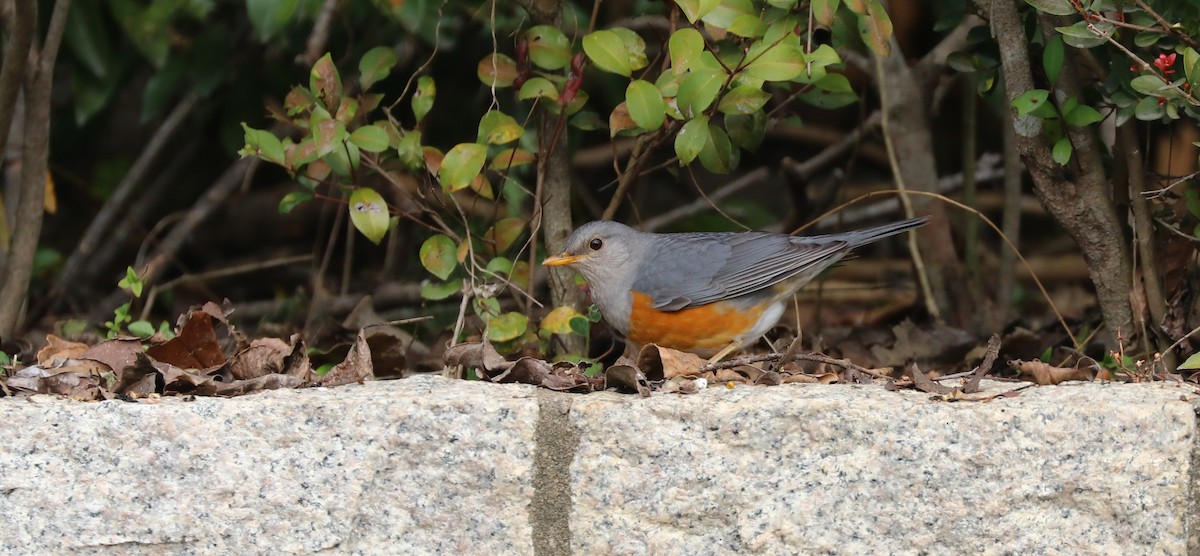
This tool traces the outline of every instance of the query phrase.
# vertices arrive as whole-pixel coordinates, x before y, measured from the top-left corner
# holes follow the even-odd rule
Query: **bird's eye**
[[[589,248],[594,251],[600,250],[603,246],[603,240],[599,238],[592,238],[589,243]]]

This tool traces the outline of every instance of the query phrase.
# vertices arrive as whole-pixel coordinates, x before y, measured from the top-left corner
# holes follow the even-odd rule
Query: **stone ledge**
[[[11,429],[0,452],[1,553],[240,554],[399,554],[438,553],[491,554],[634,553],[679,554],[925,552],[938,553],[1186,553],[1197,550],[1196,417],[1193,388],[1174,384],[1078,384],[1032,389],[987,403],[946,403],[917,392],[888,392],[879,387],[799,385],[710,389],[691,396],[568,395],[527,387],[417,377],[338,388],[270,392],[234,399],[162,400],[156,403],[81,403],[43,397],[0,400],[0,417]]]

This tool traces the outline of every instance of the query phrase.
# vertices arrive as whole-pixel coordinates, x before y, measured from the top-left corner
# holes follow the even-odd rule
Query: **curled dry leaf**
[[[705,365],[706,361],[697,355],[651,344],[647,344],[640,350],[637,360],[637,367],[651,380],[670,379],[681,376],[697,376]]]
[[[483,342],[458,344],[446,349],[443,355],[443,360],[446,366],[461,366],[478,370],[502,370],[507,362],[503,356],[498,353],[490,343],[485,340]]]
[[[631,393],[635,392],[646,398],[650,395],[650,386],[644,374],[634,366],[626,364],[616,364],[605,370],[604,379],[605,389],[613,388],[621,392]]]
[[[696,393],[706,388],[708,384],[708,380],[704,378],[698,378],[694,379],[682,376],[677,376],[665,381],[660,387],[660,392],[667,393],[692,394]]]
[[[1095,379],[1097,370],[1089,365],[1078,368],[1057,367],[1038,360],[1027,361],[1019,360],[1011,360],[1008,364],[1023,375],[1031,377],[1033,382],[1039,385],[1052,385],[1071,380],[1090,381]]]
[[[316,379],[315,384],[321,386],[336,386],[354,383],[361,383],[366,380],[370,380],[374,378],[370,349],[366,341],[365,334],[360,330],[344,361],[334,367],[326,374]]]

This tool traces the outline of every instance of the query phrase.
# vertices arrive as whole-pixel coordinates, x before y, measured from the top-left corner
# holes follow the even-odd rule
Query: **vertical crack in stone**
[[[571,543],[569,521],[572,500],[571,485],[571,467],[579,442],[579,431],[570,421],[571,395],[538,388],[537,395],[539,410],[535,433],[534,468],[534,492],[530,507],[530,516],[534,554],[541,556],[554,556],[570,554]]]

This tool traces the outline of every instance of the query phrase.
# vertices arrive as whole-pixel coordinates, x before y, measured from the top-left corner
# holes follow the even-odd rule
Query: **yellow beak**
[[[547,266],[561,266],[574,264],[585,258],[585,255],[571,255],[565,252],[559,255],[549,257],[542,262],[542,265]]]

